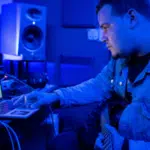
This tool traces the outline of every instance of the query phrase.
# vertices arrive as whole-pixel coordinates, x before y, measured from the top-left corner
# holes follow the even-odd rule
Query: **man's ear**
[[[135,27],[137,24],[138,23],[137,12],[135,9],[129,9],[127,13],[126,14],[126,18],[128,21],[129,28],[131,29],[135,28]]]

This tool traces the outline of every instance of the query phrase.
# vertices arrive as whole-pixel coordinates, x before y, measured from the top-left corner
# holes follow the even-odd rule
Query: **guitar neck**
[[[106,106],[102,108],[100,119],[101,121],[101,131],[104,137],[103,146],[104,146],[103,150],[113,150],[113,141],[111,132],[105,128],[105,124],[109,124],[110,122],[109,115],[108,106]]]

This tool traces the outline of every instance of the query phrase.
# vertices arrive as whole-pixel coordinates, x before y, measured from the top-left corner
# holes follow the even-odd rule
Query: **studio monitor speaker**
[[[19,56],[23,56],[23,60],[45,60],[46,58],[46,17],[47,19],[46,12],[46,7],[38,5],[27,4],[23,3],[10,3],[12,4],[7,4],[2,6],[1,23],[1,47],[0,51],[3,53],[13,55]]]

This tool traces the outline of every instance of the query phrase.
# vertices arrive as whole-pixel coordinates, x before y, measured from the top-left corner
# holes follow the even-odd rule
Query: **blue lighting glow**
[[[21,56],[19,56],[11,55],[7,54],[3,54],[3,60],[22,60],[23,58],[22,54]]]
[[[34,21],[31,23],[34,25],[37,23]]]

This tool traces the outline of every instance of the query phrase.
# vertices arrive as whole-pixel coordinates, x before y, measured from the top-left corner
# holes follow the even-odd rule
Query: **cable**
[[[33,92],[34,88],[33,88],[27,84],[20,80],[14,76],[6,73],[4,77],[3,79],[2,77],[2,80],[7,79],[9,77],[24,85],[25,86],[26,86],[32,90]]]
[[[47,123],[45,124],[51,127],[50,125],[52,125],[52,133],[53,133],[51,138],[51,133],[48,131],[50,130],[46,131],[47,135],[46,136],[46,149],[49,149],[49,144],[50,140],[54,139],[56,136],[55,128],[54,119],[53,111],[52,110],[51,105],[48,106],[50,107],[48,107],[50,111],[49,117],[43,122]],[[45,129],[47,130],[47,128]]]
[[[10,139],[11,144],[12,146],[12,150],[15,150],[14,143],[12,136],[9,130],[5,124],[5,122],[4,124],[1,120],[0,123],[1,124],[5,127],[5,128],[7,132]]]
[[[51,106],[49,104],[50,114],[52,122],[52,124],[54,136],[55,138],[56,135],[54,122],[53,112]]]
[[[12,150],[15,150],[14,145],[13,139],[12,136],[10,132],[11,131],[15,138],[16,142],[17,142],[18,150],[21,150],[21,147],[20,142],[16,133],[8,124],[1,121],[0,122],[6,129],[10,138],[12,146]],[[9,131],[9,130],[10,130],[10,131]]]
[[[6,125],[10,130],[13,134],[16,140],[18,148],[18,150],[21,150],[21,147],[20,142],[16,133],[7,123]]]

